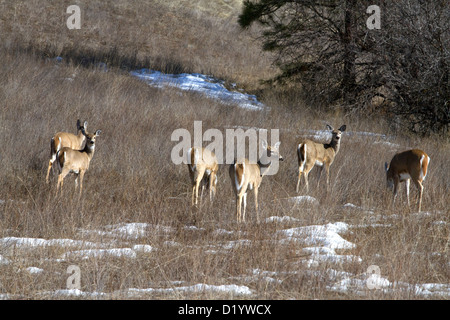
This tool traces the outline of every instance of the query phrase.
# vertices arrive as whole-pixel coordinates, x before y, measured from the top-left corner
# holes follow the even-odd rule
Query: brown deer
[[[263,177],[272,164],[271,160],[275,159],[283,162],[283,158],[279,153],[280,142],[278,142],[273,146],[267,146],[267,142],[263,139],[262,144],[263,154],[257,163],[252,163],[246,158],[235,161],[235,164],[230,165],[229,172],[231,178],[232,186],[236,196],[236,214],[238,222],[245,221],[245,215],[247,194],[247,190],[249,189],[254,191],[254,198],[257,215],[257,221],[259,221],[258,202],[258,190],[261,184]],[[241,209],[243,203],[243,214],[241,214]]]
[[[205,148],[192,147],[188,151],[188,168],[192,184],[192,206],[197,205],[198,203],[198,195],[200,187],[201,189],[201,197],[205,188],[209,189],[210,195],[210,201],[213,201],[216,191],[218,169],[219,169],[217,158],[213,152]]]
[[[66,147],[60,149],[57,153],[57,161],[60,171],[58,178],[57,187],[57,195],[59,190],[59,189],[63,187],[63,180],[69,173],[73,173],[77,175],[77,178],[75,180],[75,190],[78,184],[77,181],[79,175],[80,180],[79,193],[81,197],[82,189],[82,185],[85,172],[89,169],[89,164],[93,157],[95,149],[95,143],[96,139],[100,134],[102,130],[97,130],[95,133],[91,134],[85,132],[83,127],[82,132],[86,138],[86,142],[85,146],[83,150],[76,150]]]
[[[327,188],[328,190],[329,182],[329,170],[339,150],[342,132],[346,131],[346,125],[342,125],[339,129],[335,130],[328,124],[327,128],[332,131],[332,137],[330,143],[322,144],[310,140],[306,140],[298,144],[297,149],[299,171],[296,191],[298,194],[301,176],[304,174],[307,193],[309,191],[308,176],[309,173],[315,165],[321,167],[319,174],[318,184],[319,184],[321,173],[324,167],[326,172]]]
[[[64,132],[60,132],[56,133],[54,137],[52,137],[51,142],[51,158],[49,161],[47,173],[46,178],[46,183],[49,183],[49,175],[52,168],[53,163],[56,159],[56,155],[57,151],[65,147],[78,150],[82,149],[83,145],[85,141],[85,136],[82,132],[82,130],[87,130],[87,126],[88,124],[86,120],[82,126],[80,120],[77,120],[77,135],[70,133]]]
[[[399,182],[405,182],[406,186],[406,192],[408,205],[409,207],[409,193],[410,179],[415,184],[419,192],[418,201],[418,209],[420,213],[423,190],[423,182],[427,174],[428,166],[431,159],[424,151],[418,149],[414,149],[406,151],[397,154],[393,157],[389,165],[385,163],[387,183],[388,188],[393,189],[393,205],[397,194]]]

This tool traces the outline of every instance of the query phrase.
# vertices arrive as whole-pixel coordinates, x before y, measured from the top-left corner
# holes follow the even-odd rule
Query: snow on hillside
[[[177,88],[181,90],[200,93],[221,103],[227,105],[237,105],[245,109],[258,111],[269,108],[267,107],[257,100],[256,96],[240,92],[237,90],[230,90],[225,87],[225,82],[206,75],[196,73],[190,74],[185,73],[179,74],[165,74],[161,72],[147,69],[136,70],[130,73],[154,87],[163,88],[168,86]]]

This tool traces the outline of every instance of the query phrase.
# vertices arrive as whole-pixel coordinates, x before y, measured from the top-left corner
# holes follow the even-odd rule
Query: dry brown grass
[[[81,249],[56,246],[28,248],[0,245],[0,255],[10,260],[10,264],[0,265],[0,293],[13,298],[41,299],[54,298],[50,292],[66,288],[67,266],[75,263],[82,269],[82,291],[107,293],[109,298],[227,299],[241,297],[226,293],[153,292],[131,295],[129,288],[164,288],[201,283],[220,285],[234,283],[249,286],[257,299],[308,299],[361,298],[356,292],[338,293],[327,289],[334,282],[323,275],[331,268],[357,275],[364,273],[369,265],[378,264],[388,280],[410,283],[448,283],[450,278],[448,260],[449,235],[448,192],[450,177],[447,169],[450,150],[445,138],[422,139],[392,134],[380,119],[366,119],[356,115],[322,114],[298,100],[295,91],[268,89],[261,91],[261,98],[272,110],[265,112],[247,111],[234,106],[225,106],[199,95],[174,89],[154,89],[114,66],[106,72],[94,67],[83,67],[76,63],[58,63],[16,48],[29,45],[43,50],[45,40],[54,47],[69,47],[68,54],[90,49],[100,53],[109,46],[123,48],[117,56],[126,56],[136,49],[142,60],[159,58],[161,66],[177,61],[187,70],[211,73],[252,87],[254,80],[265,76],[270,67],[259,59],[255,49],[244,50],[242,38],[231,36],[237,31],[228,18],[213,18],[201,10],[196,13],[176,9],[166,12],[162,5],[152,4],[152,10],[144,10],[142,1],[133,6],[121,1],[89,2],[85,23],[102,15],[108,22],[77,36],[51,29],[64,18],[44,9],[27,18],[27,12],[39,5],[39,1],[2,3],[7,13],[17,12],[14,19],[5,24],[13,34],[19,26],[25,30],[21,37],[10,37],[0,52],[0,143],[1,149],[0,200],[0,237],[28,237],[48,239],[80,239],[117,248],[145,244],[157,249],[149,253],[138,253],[135,259],[112,257],[83,259],[78,257],[57,260],[68,251]],[[220,167],[217,199],[212,206],[207,200],[197,209],[190,208],[190,189],[187,169],[185,165],[176,166],[171,162],[170,153],[175,143],[169,140],[174,129],[185,128],[192,132],[194,120],[203,120],[203,130],[210,128],[224,130],[232,126],[245,126],[280,130],[281,152],[285,159],[277,175],[264,178],[260,190],[260,217],[285,216],[296,218],[298,222],[256,223],[252,193],[248,200],[246,224],[236,224],[234,197],[226,166]],[[347,124],[340,152],[331,168],[331,189],[326,194],[323,182],[309,193],[320,202],[319,206],[291,203],[287,199],[294,196],[297,173],[296,144],[304,129],[324,129],[326,123],[336,126]],[[54,173],[50,186],[45,184],[45,174],[50,152],[50,138],[58,131],[75,132],[77,118],[89,121],[88,131],[102,129],[91,166],[86,174],[83,195],[80,201],[73,193],[73,178],[67,178],[62,196],[55,198],[56,178]],[[344,237],[357,245],[341,253],[359,256],[363,262],[325,263],[310,269],[303,264],[309,257],[295,241],[280,243],[279,230],[297,226],[320,225],[338,221],[345,222],[354,227]],[[385,189],[384,162],[390,160],[394,153],[411,147],[424,149],[431,157],[422,207],[428,214],[420,214],[408,209],[401,193],[394,209],[389,204],[390,196]],[[108,236],[111,226],[132,222],[146,223],[146,236],[133,239]],[[366,292],[362,298],[422,299],[410,289],[386,293],[376,290]],[[172,38],[195,42],[197,48],[182,50],[167,41]],[[127,27],[120,20],[124,12],[136,18],[137,24]],[[159,35],[161,42],[152,37],[158,51],[147,47],[145,34]],[[182,23],[188,23],[213,32],[191,33]],[[373,132],[388,135],[390,139],[361,135],[356,132]],[[24,270],[31,265],[44,269],[44,273],[30,274]],[[36,21],[46,21],[47,25],[40,30],[33,30]],[[374,212],[343,207],[347,202]],[[167,30],[185,33],[179,36],[163,35]],[[309,180],[312,186],[316,183],[313,171]],[[266,271],[279,281],[269,281]],[[54,5],[47,8],[52,12],[60,8]],[[157,28],[159,32],[148,32],[148,28]],[[231,232],[220,234],[220,228]],[[179,14],[186,18],[179,22]],[[119,26],[112,34],[107,32]]]
[[[239,29],[236,19],[240,6],[238,1],[132,1],[121,0],[95,1],[76,1],[82,12],[82,26],[80,30],[69,30],[66,26],[67,14],[66,9],[73,1],[62,1],[55,3],[41,0],[5,2],[0,4],[2,20],[2,34],[6,46],[28,48],[38,51],[45,55],[69,57],[79,63],[85,60],[120,65],[143,65],[154,69],[172,72],[188,71],[214,75],[219,78],[244,84],[250,88],[255,89],[259,80],[272,76],[275,71],[271,68],[268,55],[261,52],[258,42],[254,41],[256,33],[244,32]]]

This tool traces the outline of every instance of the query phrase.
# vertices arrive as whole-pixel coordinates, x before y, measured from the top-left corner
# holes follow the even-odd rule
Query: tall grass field
[[[261,50],[258,26],[242,31],[236,22],[243,2],[237,0],[191,1],[56,1],[29,0],[0,2],[0,299],[215,299],[321,300],[336,299],[421,299],[446,300],[450,298],[450,209],[449,136],[418,137],[391,126],[382,118],[345,113],[339,107],[333,112],[320,111],[300,99],[299,88],[268,86],[262,82],[277,74],[270,54]],[[245,222],[237,223],[236,201],[226,163],[219,166],[216,197],[212,203],[205,192],[198,206],[191,206],[192,189],[187,164],[173,164],[171,152],[178,142],[171,139],[175,129],[186,129],[194,136],[194,121],[202,121],[202,130],[217,129],[225,135],[227,129],[279,130],[280,152],[284,159],[275,175],[264,176],[259,191],[259,223],[256,216],[252,190],[248,192]],[[73,174],[65,178],[61,194],[56,194],[58,169],[52,170],[49,184],[45,182],[52,136],[61,131],[76,134],[76,120],[88,121],[87,132],[100,130],[94,155],[84,178],[82,196],[77,195]],[[197,91],[147,83],[130,73],[143,68],[169,74],[203,74],[214,78],[227,90],[255,95],[265,108],[255,110],[224,102]],[[407,205],[404,182],[393,205],[391,191],[387,189],[384,166],[396,153],[413,148],[424,150],[431,159],[425,181],[421,212],[416,209],[418,191],[411,182],[411,205]],[[324,173],[318,181],[318,169],[311,170],[308,193],[301,180],[299,194],[296,190],[298,171],[297,144],[306,137],[327,144],[331,136],[326,128],[327,123],[337,129],[345,123],[347,129],[342,135],[340,149],[330,170],[330,182],[327,189]],[[66,8],[74,4],[81,8],[81,29],[68,29]]]

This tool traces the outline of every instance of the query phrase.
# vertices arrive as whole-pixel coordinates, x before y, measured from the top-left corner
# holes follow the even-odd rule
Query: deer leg
[[[330,169],[330,164],[326,163],[324,164],[326,175],[326,189],[328,193],[329,190],[329,185]]]
[[[55,158],[53,155],[52,157],[49,161],[47,173],[46,178],[46,182],[48,185],[49,181],[49,175],[52,168],[53,163],[55,159],[53,158]]]
[[[405,182],[405,189],[407,200],[408,206],[410,206],[409,191],[410,184],[410,180],[408,178]]]
[[[66,170],[63,169],[59,175],[58,178],[56,194],[57,196],[60,189],[62,194],[63,182],[64,184],[64,179],[70,171]]]
[[[392,206],[394,207],[395,200],[397,196],[399,181],[398,179],[394,179],[394,186],[393,195]]]
[[[324,167],[323,166],[319,166],[318,169],[318,173],[317,184],[317,188],[319,187],[320,181],[320,180],[322,173]]]
[[[204,170],[199,170],[197,173],[195,181],[196,181],[195,188],[195,205],[199,204],[198,203],[198,197],[199,187],[201,182],[203,178],[204,172]]]
[[[299,167],[298,179],[296,189],[297,194],[299,191],[299,186],[301,177],[303,172],[302,171],[301,167]]]
[[[414,181],[413,179],[413,181],[416,186],[418,190],[418,210],[420,213],[421,209],[421,205],[423,192],[423,186],[421,181]]]
[[[215,183],[216,179],[217,179],[215,174],[213,173],[212,172],[209,178],[209,185],[210,197],[210,201],[211,203],[214,199],[215,195]]]
[[[305,171],[304,173],[304,177],[305,181],[306,190],[307,194],[309,192],[309,188],[308,179],[309,171]]]
[[[79,175],[80,181],[79,192],[79,196],[81,196],[82,192],[83,184],[83,180],[85,172],[84,170],[80,170]]]
[[[194,206],[194,202],[195,190],[196,186],[195,181],[192,189],[192,193],[191,202],[192,206]]]
[[[247,206],[247,193],[244,193],[243,197],[242,195],[243,201],[243,212],[242,221],[245,222],[246,204]]]
[[[419,193],[418,208],[419,213],[421,210],[421,206],[423,191],[423,185],[419,182],[420,187],[419,188]]]
[[[204,183],[201,182],[201,186],[200,197],[200,203],[202,203],[203,199],[203,195],[205,188],[205,187]]]
[[[194,202],[195,188],[195,176],[189,165],[189,174],[191,181],[192,188],[191,199],[191,205],[194,206]]]
[[[255,207],[257,215],[257,222],[259,222],[259,216],[258,199],[258,188],[256,187],[254,187],[254,195]]]
[[[236,197],[236,211],[237,221],[240,222],[241,220],[241,207],[242,199],[242,195],[238,194]]]

